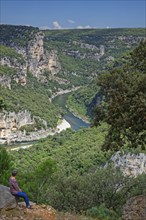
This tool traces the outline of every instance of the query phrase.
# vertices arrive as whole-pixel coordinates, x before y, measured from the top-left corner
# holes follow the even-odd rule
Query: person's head
[[[12,171],[12,175],[14,178],[17,174],[17,171],[15,170]]]

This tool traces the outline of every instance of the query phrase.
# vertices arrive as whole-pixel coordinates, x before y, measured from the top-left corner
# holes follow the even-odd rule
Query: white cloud
[[[51,24],[53,24],[53,29],[62,29],[62,28],[58,21],[55,21]]]
[[[76,22],[70,19],[66,20],[68,21],[68,23],[74,24]]]
[[[91,29],[96,27],[92,27],[89,25],[85,25],[87,26],[77,26],[77,29]]]

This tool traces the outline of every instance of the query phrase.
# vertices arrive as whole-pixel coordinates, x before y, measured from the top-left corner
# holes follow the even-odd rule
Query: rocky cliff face
[[[57,55],[56,51],[52,51],[49,53],[44,51],[44,35],[40,32],[38,33],[37,33],[34,39],[30,42],[29,42],[26,53],[26,56],[28,60],[28,68],[31,73],[36,77],[39,79],[43,79],[45,77],[43,74],[45,70],[52,75],[53,75],[59,72],[61,68],[61,65],[59,64]]]
[[[132,154],[130,153],[122,155],[121,152],[117,152],[116,154],[112,156],[111,161],[113,161],[116,167],[120,167],[120,169],[124,175],[129,176],[135,176],[135,177],[139,175],[139,174],[146,173],[146,154],[142,153],[136,154]]]
[[[7,88],[11,89],[11,84],[12,80],[16,81],[16,82],[21,84],[23,87],[26,83],[27,69],[27,63],[25,62],[21,64],[16,58],[11,58],[11,59],[7,57],[4,57],[0,59],[0,65],[5,66],[6,66],[15,70],[16,72],[16,74],[12,74],[11,76],[8,76],[3,73],[0,77],[0,84],[5,87],[9,87]]]
[[[12,68],[16,70],[16,74],[10,77],[11,76],[6,76],[5,74],[1,74],[1,76],[0,81],[1,85],[6,87],[11,88],[11,81],[14,80],[24,86],[27,82],[27,71],[30,71],[33,75],[39,79],[43,80],[47,78],[44,74],[43,76],[45,70],[49,73],[47,74],[53,75],[57,73],[61,70],[61,66],[58,60],[57,52],[52,50],[50,53],[44,51],[44,34],[41,32],[37,32],[36,34],[35,32],[33,39],[29,40],[25,46],[21,46],[16,44],[13,44],[12,41],[5,43],[7,42],[0,42],[9,48],[13,48],[19,54],[21,54],[24,59],[23,63],[19,62],[16,58],[11,57],[11,60],[10,58],[6,56],[0,58],[0,65],[5,66]]]
[[[29,112],[25,110],[26,111],[18,112],[19,113],[11,112],[1,112],[0,115],[0,143],[7,143],[11,142],[11,141],[16,139],[22,135],[22,132],[18,130],[23,126],[30,125],[30,124],[34,124],[34,120]]]
[[[101,45],[98,47],[92,44],[81,43],[76,41],[73,41],[73,42],[74,45],[78,45],[79,47],[84,49],[88,49],[88,53],[87,51],[83,53],[78,50],[64,50],[63,48],[63,53],[67,55],[72,56],[76,58],[85,59],[85,58],[95,60],[100,61],[100,59],[105,53],[105,46],[103,45]]]
[[[46,74],[53,76],[59,72],[61,68],[61,66],[58,60],[57,52],[53,50],[49,53],[44,50],[44,34],[38,30],[34,32],[34,29],[33,29],[27,33],[27,28],[19,26],[12,29],[16,33],[12,33],[11,32],[12,36],[7,36],[3,39],[0,38],[0,42],[2,46],[3,53],[0,57],[1,72],[0,75],[0,86],[10,89],[12,88],[12,82],[14,81],[23,86],[27,85],[27,75],[28,71],[32,73],[32,75],[42,82],[48,80],[49,77],[46,76]],[[12,141],[30,140],[39,139],[39,137],[42,137],[42,130],[40,129],[39,133],[34,131],[30,137],[24,132],[20,131],[21,126],[26,126],[36,123],[30,112],[25,110],[18,113],[14,112],[0,112],[0,143],[8,143]],[[44,125],[43,127],[47,128],[46,122],[40,119]],[[3,35],[9,31],[6,27],[6,31],[2,31]],[[27,36],[25,40],[24,36]]]

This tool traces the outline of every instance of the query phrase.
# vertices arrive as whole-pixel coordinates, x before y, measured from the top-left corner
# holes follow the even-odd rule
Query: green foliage
[[[146,143],[146,136],[145,132],[146,128],[145,112],[146,106],[146,95],[145,79],[146,81],[145,70],[146,60],[144,59],[146,51],[146,41],[141,43],[139,47],[135,49],[131,56],[131,62],[123,68],[115,69],[109,72],[107,72],[99,76],[98,81],[98,85],[101,87],[101,91],[105,98],[101,103],[96,109],[95,114],[94,124],[97,125],[102,121],[107,122],[110,126],[110,128],[104,144],[105,149],[118,149],[122,147],[126,144],[130,147],[135,148],[142,147],[140,148],[145,149]],[[140,54],[137,58],[137,50]],[[138,63],[141,63],[140,68]]]
[[[48,204],[59,210],[75,211],[80,212],[90,210],[86,213],[89,215],[103,216],[103,220],[109,220],[118,219],[121,214],[121,209],[127,200],[133,196],[140,195],[145,193],[145,188],[146,174],[140,175],[136,178],[123,176],[119,169],[115,169],[112,165],[105,168],[105,164],[112,155],[110,151],[106,152],[101,150],[107,131],[107,125],[103,125],[97,128],[81,129],[77,132],[71,131],[70,129],[54,136],[43,139],[33,146],[27,149],[21,149],[13,154],[13,160],[15,164],[15,167],[19,167],[19,172],[20,176],[19,178],[22,188],[26,189],[31,199],[40,203]],[[98,207],[94,209],[94,211],[92,207]]]
[[[87,210],[87,215],[92,217],[95,218],[106,220],[118,220],[122,219],[117,215],[117,213],[112,210],[106,208],[105,204],[102,204],[98,207],[92,207],[91,209]]]
[[[48,88],[44,85],[38,82],[37,79],[30,74],[28,74],[27,83],[28,84],[24,87],[13,82],[12,89],[10,90],[1,86],[0,87],[0,92],[2,97],[5,102],[6,110],[9,111],[13,111],[17,112],[26,109],[31,112],[32,116],[38,116],[43,119],[47,121],[48,125],[48,127],[54,127],[57,125],[58,117],[60,110],[49,101],[49,94]],[[42,125],[40,123],[37,119],[36,122],[36,128],[38,128]],[[29,129],[31,127],[30,126],[29,125],[28,130],[30,130],[33,128]]]
[[[71,131],[70,129],[54,136],[40,141],[38,144],[33,147],[33,153],[30,154],[31,148],[23,150],[22,149],[15,153],[14,158],[15,156],[15,161],[21,169],[28,169],[33,170],[35,166],[37,166],[38,161],[40,161],[49,156],[50,157],[57,162],[57,164],[60,170],[68,175],[78,172],[78,173],[82,174],[96,168],[93,167],[104,163],[111,153],[112,152],[108,152],[108,153],[100,151],[100,149],[103,143],[107,129],[105,124],[97,129],[96,128],[86,129],[81,129],[80,131],[76,132]],[[16,158],[20,158],[17,161]],[[31,167],[29,162],[31,161]]]
[[[34,169],[32,172],[32,170],[26,171],[21,170],[19,173],[19,181],[21,186],[27,190],[29,195],[33,201],[41,204],[42,203],[47,200],[47,197],[48,187],[50,187],[50,183],[52,178],[53,173],[55,173],[57,168],[56,165],[56,164],[52,159],[48,158],[47,159],[43,159]],[[30,182],[30,178],[31,180],[31,185]]]
[[[0,58],[6,57],[10,59],[11,60],[13,60],[13,63],[15,58],[19,63],[23,64],[25,62],[23,56],[22,55],[17,53],[14,49],[1,45],[0,46]]]
[[[24,26],[6,25],[0,25],[0,34],[1,32],[0,38],[0,42],[5,45],[11,45],[11,43],[13,47],[14,45],[18,46],[23,47],[27,46],[28,42],[29,41],[34,39],[34,35],[40,30],[37,28],[36,28],[29,26]],[[13,38],[13,42],[12,40]]]
[[[3,66],[4,65],[0,65],[0,74],[1,76],[5,75],[8,76],[12,76],[16,75],[17,72],[16,69],[15,69],[11,67],[9,67],[5,65]]]
[[[90,105],[95,96],[98,91],[98,88],[95,82],[90,82],[88,86],[81,88],[74,92],[70,95],[69,96],[67,101],[67,105],[71,112],[75,113],[75,115],[81,116],[81,117],[89,120],[89,116],[88,111],[91,107]],[[91,117],[91,114],[90,115]]]
[[[0,147],[0,180],[1,184],[5,184],[8,185],[8,179],[10,172],[11,169],[12,171],[12,161],[11,157],[8,153],[4,147]]]
[[[69,176],[66,176],[62,173],[55,174],[53,183],[51,184],[51,188],[49,188],[48,193],[49,198],[48,202],[52,204],[52,206],[60,210],[72,210],[81,211],[81,210],[85,211],[95,206],[99,207],[100,205],[104,204],[107,209],[116,211],[113,213],[107,213],[107,217],[115,217],[117,212],[120,217],[122,211],[122,207],[128,199],[136,195],[140,195],[145,193],[145,186],[144,181],[146,181],[146,175],[141,176],[144,178],[136,178],[124,177],[119,171],[114,168],[110,168],[104,169],[98,167],[95,172],[85,173],[82,175],[73,174]],[[144,180],[141,182],[142,179]]]
[[[74,86],[85,85],[89,83],[103,70],[113,63],[108,60],[109,56],[113,56],[116,60],[119,59],[118,64],[120,66],[121,59],[121,55],[132,49],[140,42],[137,36],[144,37],[145,29],[140,28],[138,29],[127,29],[96,29],[86,30],[54,30],[44,31],[45,35],[45,49],[50,52],[53,50],[57,51],[58,59],[60,63],[62,68],[58,76],[69,81],[69,86],[74,85]],[[97,54],[100,54],[100,45],[104,45],[105,49],[105,53],[98,62]],[[89,47],[94,45],[94,49]],[[126,39],[122,37],[126,35]],[[85,47],[81,46],[85,43]]]
[[[2,97],[0,97],[0,112],[2,110],[6,107],[5,104],[5,103]]]

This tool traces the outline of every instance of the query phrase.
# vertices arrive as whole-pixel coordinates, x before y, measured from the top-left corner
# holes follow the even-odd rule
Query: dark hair
[[[16,176],[17,175],[17,171],[15,170],[12,171],[12,176]]]

